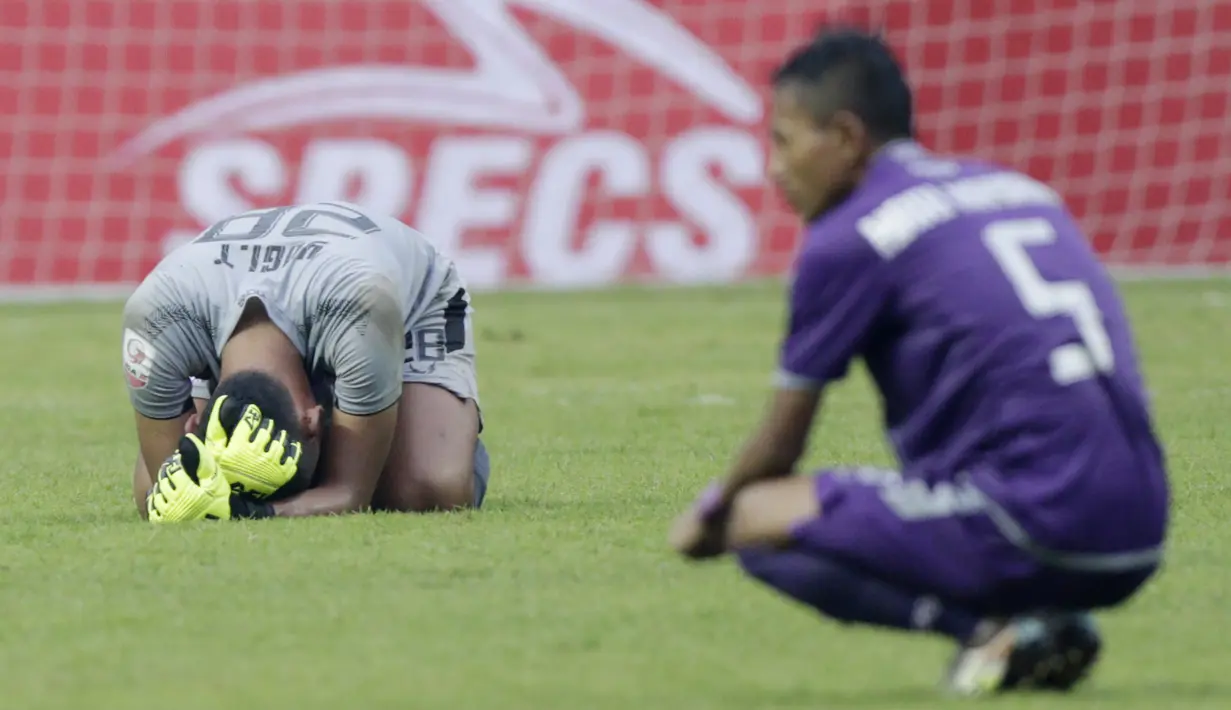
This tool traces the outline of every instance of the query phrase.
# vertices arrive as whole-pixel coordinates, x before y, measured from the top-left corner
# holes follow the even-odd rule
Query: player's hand
[[[206,442],[222,476],[236,493],[258,500],[266,499],[292,480],[297,472],[303,448],[299,442],[289,442],[286,429],[275,429],[276,424],[272,419],[264,418],[258,406],[250,403],[240,411],[240,403],[233,402],[225,395],[218,398],[211,412],[206,431]],[[236,422],[229,428],[225,423]]]
[[[149,521],[153,523],[185,522],[206,519],[231,519],[231,489],[218,470],[216,461],[207,447],[195,435],[186,435],[181,439],[179,449],[163,463],[159,470],[153,487],[147,495],[146,504]]]
[[[676,551],[687,557],[700,560],[716,557],[726,552],[726,526],[730,508],[725,488],[722,484],[716,483],[706,488],[691,508],[676,519],[669,533],[669,542]]]

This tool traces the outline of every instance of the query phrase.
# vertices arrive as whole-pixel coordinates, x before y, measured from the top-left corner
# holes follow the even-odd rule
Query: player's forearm
[[[397,419],[398,406],[394,405],[374,415],[361,416],[335,412],[322,465],[320,485],[274,505],[275,514],[280,517],[295,517],[359,512],[369,508],[380,477],[388,458]]]
[[[763,431],[749,439],[741,451],[728,474],[727,481],[728,489],[734,491],[756,481],[790,475],[802,453],[802,445],[779,441],[779,437],[772,436]]]
[[[147,469],[143,457],[139,454],[135,462],[132,483],[133,500],[141,519],[147,518],[146,497],[153,486],[153,477]]]
[[[791,475],[805,451],[810,431],[820,400],[820,391],[805,389],[779,389],[774,395],[762,425],[744,446],[731,469],[727,479],[727,499],[744,486],[759,480]]]
[[[273,504],[274,514],[278,517],[301,517],[343,514],[361,512],[370,506],[370,495],[365,496],[360,492],[344,486],[325,486],[311,489],[290,498]]]

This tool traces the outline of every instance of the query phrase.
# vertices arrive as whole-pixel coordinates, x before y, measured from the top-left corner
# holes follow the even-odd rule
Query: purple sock
[[[817,610],[825,615],[841,622],[866,624],[903,630],[936,632],[966,644],[979,622],[979,617],[962,609],[950,606],[933,597],[912,594],[833,560],[795,550],[755,549],[739,551],[738,556],[742,567],[750,575],[792,598]]]

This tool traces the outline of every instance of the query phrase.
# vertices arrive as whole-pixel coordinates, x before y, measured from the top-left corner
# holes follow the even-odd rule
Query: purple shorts
[[[1155,572],[1155,567],[1109,572],[1094,572],[1060,569],[1040,562],[1033,556],[1007,540],[984,510],[980,493],[956,484],[938,484],[932,488],[920,481],[905,479],[895,471],[856,468],[824,470],[815,475],[815,490],[821,509],[820,517],[800,524],[793,531],[794,549],[832,558],[917,595],[932,595],[984,613],[1011,614],[1044,609],[1093,609],[1117,605],[1132,595]]]

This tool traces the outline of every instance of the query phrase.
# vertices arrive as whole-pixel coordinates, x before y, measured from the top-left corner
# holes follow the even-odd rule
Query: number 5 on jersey
[[[1027,248],[1055,243],[1057,236],[1055,228],[1046,219],[1020,219],[994,222],[987,226],[983,234],[983,241],[1006,275],[1028,313],[1038,319],[1065,315],[1073,320],[1082,342],[1062,345],[1052,350],[1049,363],[1053,380],[1063,386],[1114,371],[1114,353],[1111,341],[1103,325],[1103,316],[1088,285],[1080,281],[1050,282],[1043,278],[1028,252]]]

